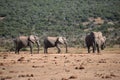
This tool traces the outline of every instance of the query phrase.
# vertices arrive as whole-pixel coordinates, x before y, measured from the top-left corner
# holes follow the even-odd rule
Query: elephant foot
[[[59,51],[58,53],[60,53]]]
[[[100,53],[98,53],[98,55],[103,55]]]
[[[62,50],[58,50],[58,53],[62,52],[60,51]]]
[[[59,54],[61,51],[58,51]]]
[[[49,53],[45,51],[44,53],[46,54]]]

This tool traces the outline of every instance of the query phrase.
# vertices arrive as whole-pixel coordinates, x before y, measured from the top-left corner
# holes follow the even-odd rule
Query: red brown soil
[[[58,51],[51,49],[50,49],[48,54],[45,54],[42,52],[43,50],[38,54],[36,54],[38,53],[30,54],[28,50],[27,52],[21,51],[20,54],[16,54],[13,52],[7,53],[9,52],[0,52],[0,80],[120,80],[120,50],[119,48],[115,49],[111,48],[112,49],[106,49],[106,50],[101,52],[101,54],[93,53],[88,54],[86,50],[87,49],[69,48],[69,53],[64,53],[64,48],[61,54],[55,53]]]

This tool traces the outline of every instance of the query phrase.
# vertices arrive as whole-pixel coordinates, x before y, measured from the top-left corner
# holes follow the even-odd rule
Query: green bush
[[[86,33],[84,30],[87,29],[89,30],[86,32],[95,31],[101,31],[105,34],[108,34],[112,32],[107,31],[108,28],[112,28],[114,27],[119,32],[120,31],[119,24],[120,26],[119,20],[120,22],[120,13],[119,15],[120,10],[119,8],[120,0],[91,0],[93,1],[87,0],[70,0],[72,1],[66,0],[0,0],[0,38],[3,37],[8,38],[15,37],[21,35],[27,35],[36,33],[37,34],[40,36],[64,36],[68,38],[72,38],[74,36],[79,36],[82,34],[83,37]],[[84,22],[88,22],[90,17],[91,17],[95,18],[100,17],[106,21],[111,21],[115,24],[113,25],[108,25],[107,23],[97,26],[99,25],[93,25],[93,23],[90,24],[85,26],[81,24]],[[1,17],[6,17],[3,19],[1,19]],[[72,44],[75,45],[80,42],[76,42],[78,43]],[[111,35],[105,35],[109,37]],[[113,34],[114,32],[116,30],[113,30]]]

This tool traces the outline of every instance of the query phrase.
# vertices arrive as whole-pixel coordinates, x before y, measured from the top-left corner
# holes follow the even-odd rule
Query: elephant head
[[[58,40],[58,43],[65,45],[66,49],[66,54],[68,50],[67,49],[67,39],[64,37],[58,37],[57,42]]]
[[[30,51],[32,54],[32,48],[34,43],[36,43],[38,48],[38,54],[39,52],[39,46],[40,48],[39,38],[37,36],[31,35],[29,36],[20,36],[14,39],[15,47],[15,53],[19,53],[19,52],[21,48],[29,46],[30,47]]]
[[[59,44],[64,44],[62,45],[67,44],[67,41],[65,37],[57,37],[57,40]]]
[[[67,41],[65,37],[46,37],[44,40],[44,53],[47,53],[47,49],[51,47],[56,47],[58,49],[58,53],[62,52],[61,51],[58,45],[58,44],[62,44],[65,45],[66,49],[66,54],[67,52]]]
[[[37,44],[38,50],[38,54],[39,52],[40,45],[39,38],[38,37],[34,35],[30,35],[28,38],[29,43],[31,44],[31,41],[34,45],[35,42]],[[31,47],[33,46],[30,46],[31,50],[31,54],[32,52],[32,48]]]

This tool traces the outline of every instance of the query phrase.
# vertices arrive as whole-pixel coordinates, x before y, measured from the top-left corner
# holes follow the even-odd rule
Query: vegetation
[[[0,38],[4,38],[6,39],[14,37],[21,35],[37,34],[42,38],[45,36],[64,36],[68,38],[69,40],[69,42],[74,42],[70,44],[72,46],[80,44],[80,47],[84,39],[84,36],[91,31],[101,31],[106,35],[108,39],[108,44],[110,44],[109,42],[114,41],[120,36],[120,4],[120,0],[0,0]],[[116,39],[114,40],[111,38],[114,37],[114,34],[117,34]],[[97,19],[98,19],[98,21],[94,21]],[[103,22],[103,23],[100,22],[104,21]],[[83,24],[86,23],[88,24]],[[120,42],[116,42],[119,43],[120,43]]]

